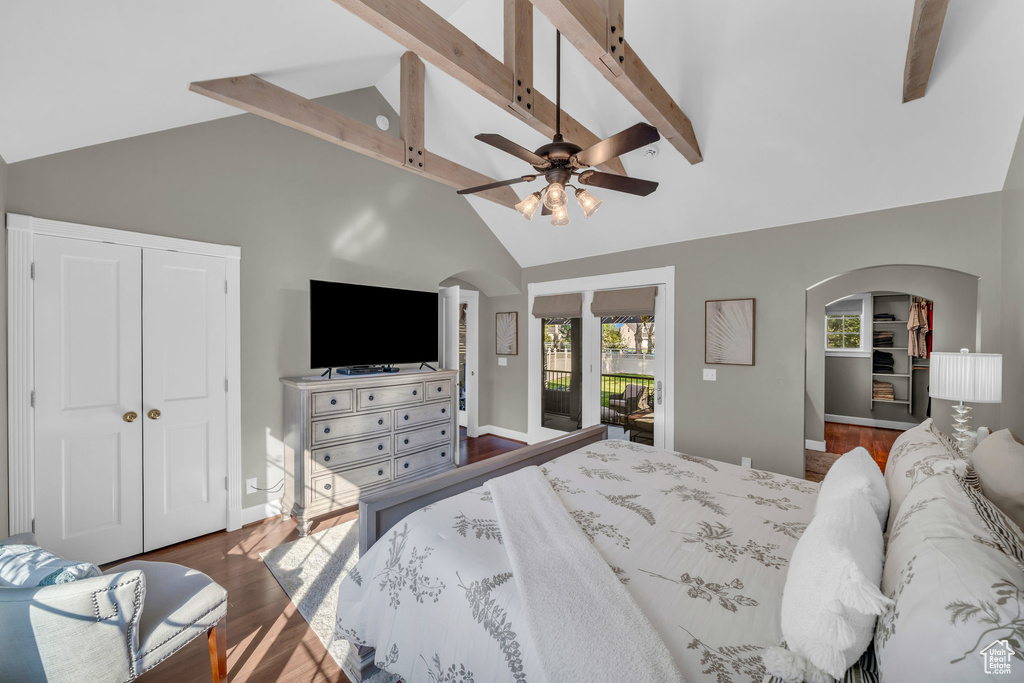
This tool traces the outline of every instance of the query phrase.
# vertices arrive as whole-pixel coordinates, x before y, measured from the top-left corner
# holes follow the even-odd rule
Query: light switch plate
[[[742,457],[741,460],[741,464],[743,467],[750,468],[752,467],[751,461],[751,457]]]
[[[498,365],[501,366],[507,366],[507,360],[509,360],[505,357],[499,357],[498,360]]]
[[[705,368],[703,371],[703,379],[706,381],[716,381],[716,369]]]

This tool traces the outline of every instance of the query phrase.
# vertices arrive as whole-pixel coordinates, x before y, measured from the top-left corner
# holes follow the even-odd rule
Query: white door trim
[[[479,291],[460,289],[460,305],[464,303],[468,304],[467,309],[466,332],[466,355],[467,375],[465,380],[466,384],[466,422],[467,436],[474,438],[480,435],[478,412],[479,399],[478,384],[479,379],[477,371],[479,367]]]
[[[584,320],[595,318],[588,313],[593,291],[650,285],[663,285],[658,292],[664,303],[664,322],[659,318],[657,322],[658,346],[664,350],[664,381],[669,390],[663,391],[665,448],[674,449],[674,326],[675,266],[657,268],[551,281],[528,283],[528,337],[525,345],[528,359],[528,442],[533,443],[565,433],[541,427],[541,381],[542,357],[533,341],[540,339],[541,322],[531,314],[535,296],[580,292],[584,292]],[[587,407],[587,399],[584,399],[584,427],[599,422],[599,408]],[[592,345],[584,343],[584,368],[600,359],[592,358]]]
[[[33,291],[32,281],[33,239],[36,234],[222,257],[226,260],[227,397],[228,413],[227,448],[228,465],[227,530],[241,528],[242,513],[240,386],[240,247],[215,244],[50,220],[9,213],[7,217],[8,279],[8,448],[9,472],[9,534],[32,531],[34,516],[34,412],[31,399],[34,388],[33,361]]]

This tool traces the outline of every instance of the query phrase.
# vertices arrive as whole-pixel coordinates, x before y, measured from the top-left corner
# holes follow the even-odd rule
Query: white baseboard
[[[241,522],[244,525],[254,522],[261,521],[268,518],[280,515],[282,511],[281,500],[275,500],[262,504],[242,509]]]
[[[823,421],[888,429],[892,429],[907,430],[916,427],[920,423],[912,422],[905,422],[846,416],[826,414]]]
[[[826,445],[825,441],[818,441],[807,439],[805,439],[805,449],[817,451],[822,452],[826,452]]]
[[[496,436],[508,439],[520,441],[528,444],[528,434],[526,433],[491,425],[483,425],[479,427],[479,434],[482,436],[486,434],[492,434]]]

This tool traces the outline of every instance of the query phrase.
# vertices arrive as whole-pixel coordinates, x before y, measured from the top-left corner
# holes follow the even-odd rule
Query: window
[[[870,344],[870,311],[871,301],[870,294],[857,294],[834,302],[826,306],[825,325],[825,349],[827,355],[867,355],[871,353]]]

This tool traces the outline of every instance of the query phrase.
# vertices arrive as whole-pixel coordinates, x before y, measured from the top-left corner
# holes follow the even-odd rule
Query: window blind
[[[863,314],[863,307],[864,301],[860,294],[854,296],[838,300],[826,306],[826,315],[859,315]]]
[[[573,293],[535,297],[532,312],[533,316],[539,318],[577,318],[582,316],[582,293]]]
[[[653,316],[655,311],[656,286],[635,288],[595,291],[590,311],[596,316],[603,317],[626,316]]]

